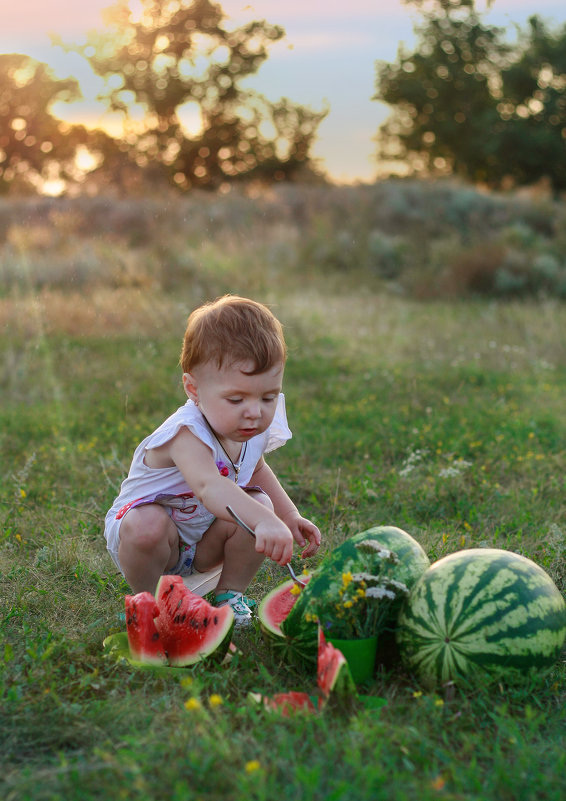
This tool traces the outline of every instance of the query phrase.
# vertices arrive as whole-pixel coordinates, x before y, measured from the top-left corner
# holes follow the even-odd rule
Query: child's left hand
[[[285,522],[291,531],[294,539],[300,547],[304,547],[308,539],[309,543],[307,548],[300,554],[302,558],[310,557],[316,553],[321,543],[321,534],[317,526],[307,519],[299,515],[286,517]]]

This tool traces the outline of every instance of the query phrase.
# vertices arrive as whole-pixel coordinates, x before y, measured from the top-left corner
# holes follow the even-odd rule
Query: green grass
[[[44,329],[39,316],[2,335],[0,430],[0,752],[3,758],[0,791],[5,801],[32,799],[229,799],[352,799],[477,799],[558,801],[566,795],[566,674],[563,661],[533,685],[522,687],[448,688],[435,693],[423,692],[398,664],[382,667],[368,693],[388,700],[380,710],[359,706],[345,715],[328,710],[314,717],[280,718],[248,701],[249,691],[271,694],[284,689],[314,689],[315,677],[285,663],[267,647],[258,628],[234,636],[242,654],[221,668],[196,667],[184,678],[162,678],[103,659],[102,638],[118,628],[126,586],[105,551],[101,525],[140,439],[183,401],[177,361],[184,317],[191,307],[190,294],[154,298],[166,313],[150,320],[146,329],[117,326],[97,335]],[[552,304],[418,303],[377,294],[363,286],[328,292],[320,285],[266,295],[285,324],[291,352],[284,386],[294,438],[268,460],[305,514],[317,522],[325,537],[320,556],[347,536],[375,524],[397,524],[419,540],[432,559],[461,548],[484,544],[516,550],[540,563],[566,593],[566,417],[565,308]],[[279,566],[268,562],[249,591],[258,598],[287,575]],[[220,694],[223,704],[211,707],[212,694]]]

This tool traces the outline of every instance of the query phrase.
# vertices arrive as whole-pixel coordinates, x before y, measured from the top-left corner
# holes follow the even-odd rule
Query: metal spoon
[[[255,540],[255,532],[246,524],[239,517],[233,510],[229,505],[225,507],[229,513],[239,525],[251,535]],[[302,587],[306,587],[306,582],[301,581],[296,575],[289,561],[286,565],[294,582]]]

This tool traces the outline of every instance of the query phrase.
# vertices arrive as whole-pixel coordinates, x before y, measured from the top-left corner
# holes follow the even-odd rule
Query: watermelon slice
[[[125,606],[127,633],[130,652],[134,660],[153,665],[162,665],[167,663],[167,657],[163,643],[155,624],[155,619],[159,614],[158,606],[154,597],[148,592],[142,592],[135,595],[125,595]]]
[[[223,658],[230,644],[230,636],[233,627],[234,615],[230,606],[216,608],[186,588],[180,576],[162,576],[157,586],[156,599],[159,613],[154,623],[166,650],[169,664],[175,666],[183,666],[193,664],[208,656],[214,652],[219,659]]]
[[[346,659],[342,652],[326,641],[321,627],[318,627],[318,636],[317,684],[325,698],[340,702],[357,696],[356,688]]]
[[[286,619],[289,613],[297,601],[302,589],[291,579],[283,582],[270,591],[262,600],[258,608],[258,616],[262,629],[269,635],[280,638],[284,637],[281,627],[282,621]],[[301,576],[301,579],[308,581],[311,576]]]
[[[279,693],[273,696],[263,696],[251,692],[250,697],[257,702],[263,704],[267,709],[278,712],[285,717],[289,717],[297,712],[301,712],[311,714],[321,708],[323,700],[316,696],[310,696],[306,692],[298,691],[291,691],[284,693]]]

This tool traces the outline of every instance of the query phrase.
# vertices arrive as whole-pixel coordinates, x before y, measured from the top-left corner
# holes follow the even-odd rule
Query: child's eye
[[[275,396],[269,396],[262,398],[263,402],[270,403],[276,400]]]
[[[227,398],[228,402],[235,405],[241,403],[243,399],[239,398]]]

